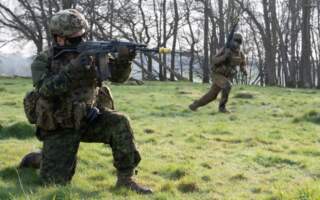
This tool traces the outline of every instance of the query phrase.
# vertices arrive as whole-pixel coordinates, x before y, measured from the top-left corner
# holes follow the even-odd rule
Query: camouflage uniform
[[[135,168],[141,160],[140,155],[135,146],[133,133],[128,117],[118,112],[114,111],[114,106],[112,96],[108,88],[101,86],[101,83],[97,81],[96,74],[93,67],[87,69],[75,66],[73,62],[79,55],[76,53],[66,53],[56,59],[53,59],[53,51],[49,50],[38,55],[31,65],[33,82],[37,96],[36,101],[29,101],[25,100],[25,109],[30,109],[30,104],[35,112],[34,119],[28,121],[36,123],[37,131],[37,136],[43,143],[43,145],[40,168],[40,176],[45,183],[55,183],[64,184],[70,181],[74,175],[77,161],[77,153],[80,142],[95,142],[109,144],[112,150],[114,161],[114,165],[117,170],[118,177],[131,177]],[[109,65],[111,72],[111,76],[110,80],[114,82],[123,82],[128,79],[131,71],[131,59],[118,57],[117,59],[109,59]],[[94,108],[99,111],[96,117],[89,124],[88,113]],[[31,102],[36,102],[34,108]],[[64,35],[62,31],[60,35]],[[67,11],[74,11],[70,9]]]
[[[207,93],[203,95],[200,99],[194,101],[189,107],[191,110],[195,111],[197,108],[205,105],[216,99],[219,93],[221,92],[221,98],[219,104],[219,112],[228,112],[226,109],[226,103],[227,103],[230,91],[231,91],[232,85],[231,81],[236,73],[236,67],[239,66],[241,71],[246,75],[245,62],[245,57],[243,53],[240,49],[234,50],[229,50],[229,55],[226,55],[226,49],[221,49],[213,59],[214,64],[211,70],[212,72],[212,83],[211,87]],[[235,38],[236,37],[242,38],[240,34],[235,34]]]
[[[132,174],[133,170],[140,161],[140,156],[133,142],[133,133],[127,117],[109,108],[113,105],[109,90],[105,87],[101,88],[97,87],[97,83],[94,72],[90,71],[82,75],[78,75],[71,80],[68,74],[63,71],[64,67],[74,55],[70,54],[64,56],[58,60],[53,60],[49,70],[49,58],[43,53],[36,58],[32,65],[32,69],[34,84],[40,95],[36,108],[37,117],[38,137],[43,140],[42,161],[40,171],[41,177],[46,181],[53,179],[54,182],[64,182],[71,180],[76,163],[76,157],[77,151],[80,141],[87,142],[98,142],[110,144],[113,152],[114,160],[114,166],[118,169],[119,173],[127,173]],[[118,70],[113,72],[111,77],[118,77],[113,80],[118,81],[126,80],[130,73],[131,67],[129,62],[125,63],[114,63],[114,68]],[[99,107],[100,113],[95,121],[89,124],[86,120],[86,111],[90,108],[95,106]]]

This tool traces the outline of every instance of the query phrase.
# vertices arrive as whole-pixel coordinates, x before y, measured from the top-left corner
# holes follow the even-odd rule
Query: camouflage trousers
[[[195,101],[196,107],[199,107],[204,106],[211,102],[215,100],[220,92],[221,92],[221,98],[219,104],[219,108],[225,108],[226,105],[228,101],[229,96],[232,86],[231,81],[226,77],[220,74],[215,73],[212,75],[213,81],[211,87],[207,93],[205,94],[199,99]]]
[[[72,178],[75,172],[77,161],[77,153],[80,142],[100,143],[109,144],[112,150],[114,165],[118,172],[119,173],[124,175],[131,176],[135,167],[137,166],[141,159],[134,143],[134,136],[127,117],[115,111],[103,111],[94,122],[81,131],[71,130],[64,130],[51,132],[45,137],[43,141],[42,160],[40,168],[40,175],[44,183],[54,183],[63,184],[69,182]]]

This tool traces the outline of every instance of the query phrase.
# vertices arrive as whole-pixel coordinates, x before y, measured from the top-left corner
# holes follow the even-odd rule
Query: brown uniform
[[[231,54],[228,59],[225,55],[224,50],[222,50],[213,58],[212,75],[212,85],[209,91],[205,94],[199,99],[195,101],[189,106],[191,110],[196,110],[197,108],[205,105],[216,99],[221,90],[221,97],[219,105],[219,111],[226,112],[226,108],[225,107],[228,100],[229,94],[231,90],[232,85],[231,81],[236,73],[236,67],[240,65],[240,70],[246,74],[245,64],[246,65],[245,61],[245,57],[242,51],[231,51]]]

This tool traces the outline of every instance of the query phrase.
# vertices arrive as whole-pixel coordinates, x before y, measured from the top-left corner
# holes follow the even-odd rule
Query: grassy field
[[[33,135],[34,128],[28,124],[23,113],[22,100],[25,92],[31,88],[31,81],[27,79],[16,79],[0,78],[0,199],[73,199],[199,199],[203,200],[222,199],[297,199],[304,200],[320,198],[320,90],[308,90],[238,86],[233,88],[229,104],[232,114],[221,114],[217,112],[217,102],[212,103],[195,113],[188,110],[187,105],[206,91],[210,85],[183,83],[169,83],[149,82],[142,86],[122,85],[111,85],[116,102],[117,110],[128,114],[131,119],[137,143],[143,159],[138,168],[139,172],[137,179],[142,183],[155,189],[155,195],[141,196],[126,190],[118,190],[114,188],[115,178],[115,171],[112,164],[111,149],[102,144],[90,144],[82,143],[80,147],[78,168],[71,185],[43,187],[39,183],[38,172],[31,170],[17,170],[16,168],[22,156],[28,152],[41,148],[41,144]]]

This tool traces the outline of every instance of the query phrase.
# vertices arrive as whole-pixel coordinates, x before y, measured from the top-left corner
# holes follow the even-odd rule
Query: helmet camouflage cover
[[[84,16],[78,11],[74,9],[65,9],[67,10],[62,10],[53,15],[49,26],[52,35],[56,35],[66,37],[77,37],[81,36],[87,31],[88,27],[88,23]]]

